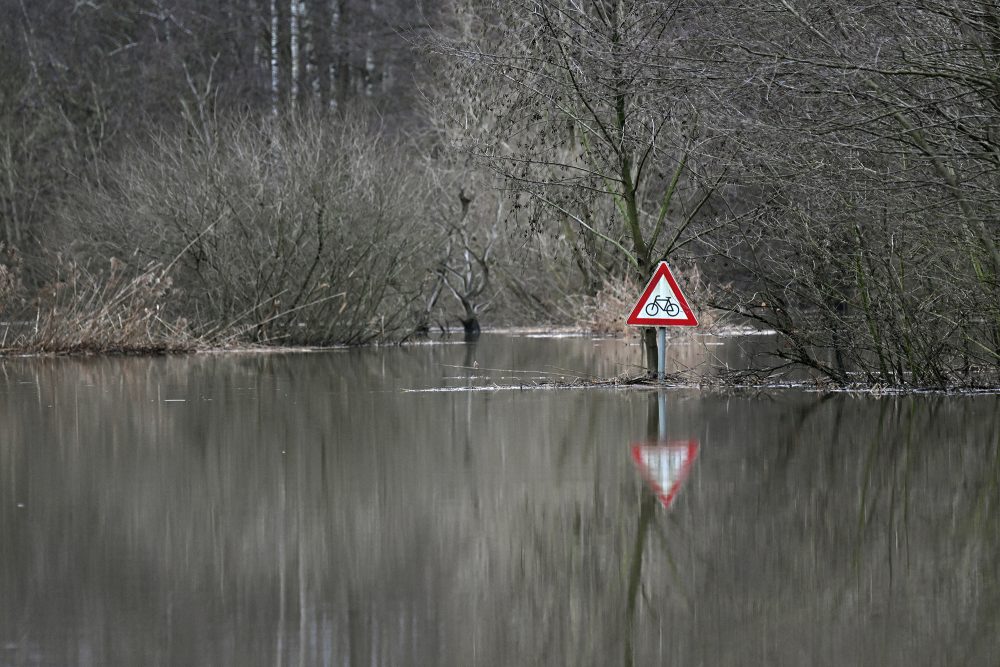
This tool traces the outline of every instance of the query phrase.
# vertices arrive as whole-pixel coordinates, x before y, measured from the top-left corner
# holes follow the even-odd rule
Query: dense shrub
[[[103,188],[82,193],[64,215],[66,227],[82,231],[87,255],[131,257],[137,264],[158,263],[184,296],[171,309],[190,320],[193,333],[204,340],[302,344],[360,343],[404,334],[428,280],[437,240],[425,214],[428,190],[397,145],[366,123],[309,118],[286,122],[221,121],[194,132],[157,135],[148,145],[135,149],[114,167]]]

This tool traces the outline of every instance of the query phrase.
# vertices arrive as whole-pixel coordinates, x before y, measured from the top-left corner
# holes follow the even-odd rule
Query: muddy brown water
[[[865,396],[788,390],[737,394],[691,390],[481,390],[485,386],[581,375],[612,375],[639,361],[639,350],[619,341],[486,334],[477,345],[453,344],[289,354],[213,354],[171,358],[0,359],[0,665],[996,665],[1000,659],[1000,399],[994,396]],[[667,509],[635,462],[633,446],[660,438],[661,395],[668,442],[697,443],[697,455]],[[671,347],[671,365],[736,364],[753,341],[690,338]]]

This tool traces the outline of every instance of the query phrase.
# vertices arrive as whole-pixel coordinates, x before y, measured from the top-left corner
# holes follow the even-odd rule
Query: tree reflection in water
[[[464,364],[465,348],[453,347],[292,355],[201,356],[175,359],[7,360],[0,375],[0,477],[0,664],[605,665],[623,660],[637,664],[796,665],[868,664],[895,665],[997,664],[1000,542],[1000,414],[996,397],[863,397],[792,392],[752,395],[670,391],[670,435],[703,443],[697,464],[667,513],[635,472],[623,443],[658,437],[656,395],[641,392],[563,391],[404,393],[397,389]],[[503,346],[481,340],[476,355],[480,368],[544,368],[532,341]],[[563,340],[564,367],[579,368],[594,344]]]

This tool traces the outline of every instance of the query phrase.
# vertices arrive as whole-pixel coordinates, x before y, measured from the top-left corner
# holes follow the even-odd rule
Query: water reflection
[[[669,510],[682,486],[688,477],[697,457],[699,446],[698,440],[668,440],[668,399],[665,391],[660,391],[649,397],[655,399],[656,409],[655,429],[652,420],[652,408],[647,419],[649,433],[656,432],[656,439],[631,444],[632,460],[649,489],[641,494],[635,540],[630,559],[626,589],[626,605],[624,617],[624,666],[631,667],[635,664],[635,624],[644,556],[648,533],[653,525],[657,500],[664,510]],[[668,553],[665,549],[658,555],[663,556]]]
[[[796,393],[738,397],[678,390],[669,393],[670,436],[706,446],[668,513],[638,475],[623,443],[659,439],[658,403],[648,392],[566,391],[403,393],[402,387],[450,385],[469,348],[454,345],[400,350],[355,350],[318,355],[208,356],[174,359],[8,360],[0,364],[0,665],[403,665],[618,664],[811,665],[886,665],[997,664],[1000,603],[996,565],[1000,556],[1000,407],[996,398],[915,397],[876,399]],[[472,359],[481,368],[522,369],[611,365],[592,341],[495,340],[484,334]]]
[[[690,472],[698,453],[700,445],[697,439],[668,439],[667,392],[661,391],[654,393],[656,404],[656,427],[648,430],[656,432],[657,439],[632,443],[631,448],[632,460],[641,476],[665,509],[669,509]]]
[[[631,446],[632,459],[644,480],[665,510],[669,509],[690,472],[698,454],[699,444],[696,440],[682,441],[668,441],[648,443],[636,443]]]

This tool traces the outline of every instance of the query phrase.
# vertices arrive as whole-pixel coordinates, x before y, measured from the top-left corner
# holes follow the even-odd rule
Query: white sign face
[[[676,482],[680,480],[682,473],[689,459],[687,447],[658,447],[640,450],[640,458],[650,476],[663,490],[670,490]]]
[[[694,326],[698,323],[666,262],[660,262],[657,268],[627,320],[627,324],[634,326]]]

